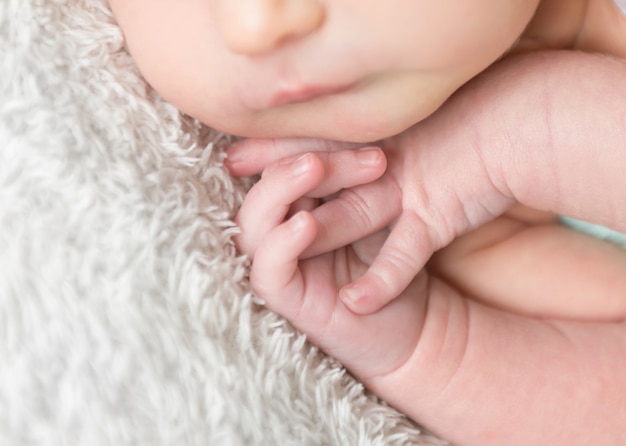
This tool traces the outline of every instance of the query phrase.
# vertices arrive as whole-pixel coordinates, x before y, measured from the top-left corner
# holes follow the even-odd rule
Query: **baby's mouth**
[[[289,104],[305,102],[322,96],[335,95],[343,93],[349,90],[353,87],[353,84],[348,84],[346,85],[324,86],[302,86],[294,88],[290,88],[279,90],[272,96],[268,105],[271,108]]]

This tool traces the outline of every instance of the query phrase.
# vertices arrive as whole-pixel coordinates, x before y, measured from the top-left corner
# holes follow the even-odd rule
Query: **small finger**
[[[315,241],[304,253],[304,257],[311,257],[322,253],[331,251],[361,239],[388,226],[399,217],[402,211],[401,194],[397,189],[397,185],[391,181],[387,181],[383,178],[382,180],[344,190],[335,198],[323,204],[312,211],[319,224],[318,235]]]
[[[291,317],[296,314],[304,296],[304,283],[298,267],[298,260],[301,253],[314,239],[316,235],[316,221],[309,212],[300,212],[284,223],[278,226],[271,231],[259,246],[250,271],[250,282],[253,289],[258,296],[266,301],[267,307],[287,318]]]
[[[327,197],[345,189],[373,182],[379,178],[385,173],[386,165],[386,157],[381,149],[376,147],[367,147],[356,150],[344,150],[336,152],[325,152],[311,153],[311,156],[318,157],[324,167],[325,176],[316,188],[307,193],[307,197],[318,198]],[[303,155],[295,155],[280,160],[267,167],[263,172],[263,177],[280,169],[285,165],[290,164]]]
[[[234,239],[240,251],[252,257],[260,243],[270,231],[283,222],[290,211],[291,205],[316,186],[324,178],[324,166],[320,159],[312,154],[306,154],[292,160],[288,163],[281,163],[266,173],[252,188],[248,193],[234,222],[241,228],[241,233]]]
[[[274,162],[292,156],[309,152],[330,152],[348,149],[354,149],[365,146],[360,144],[341,142],[312,138],[252,138],[238,141],[232,144],[226,151],[227,155],[225,162],[232,175],[241,176],[248,176],[260,173]]]
[[[325,168],[325,177],[318,187],[311,191],[308,195],[312,197],[319,198],[325,197],[337,193],[343,189],[350,188],[375,181],[383,175],[387,165],[385,156],[382,150],[376,147],[366,147],[356,150],[345,150],[334,152],[320,152],[316,154],[323,161]]]
[[[401,294],[421,270],[433,252],[433,245],[426,226],[415,214],[403,213],[381,249],[379,254],[363,276],[340,290],[340,297],[348,307],[356,314],[370,314],[376,312]]]

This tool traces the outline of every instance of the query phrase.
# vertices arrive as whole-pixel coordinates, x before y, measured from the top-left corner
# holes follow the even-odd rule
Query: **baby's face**
[[[145,78],[162,96],[185,112],[212,127],[235,135],[263,137],[307,136],[359,142],[376,140],[398,133],[430,114],[456,89],[499,57],[514,43],[532,16],[540,0],[109,0],[125,34],[129,48]]]

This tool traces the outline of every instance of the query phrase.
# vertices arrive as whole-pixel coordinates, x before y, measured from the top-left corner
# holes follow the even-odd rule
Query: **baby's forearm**
[[[501,217],[458,239],[451,245],[435,254],[428,263],[428,271],[452,285],[458,290],[487,305],[514,313],[533,317],[600,322],[612,322],[626,320],[626,250],[622,247],[571,229],[559,224],[557,220],[542,222],[536,224],[515,218],[514,214]]]
[[[427,133],[446,135],[435,140],[433,151],[449,149],[450,156],[465,157],[466,161],[458,161],[468,172],[445,180],[464,182],[450,187],[461,191],[468,190],[468,176],[487,174],[487,178],[500,193],[532,207],[607,225],[619,230],[626,230],[626,176],[624,172],[626,165],[626,61],[607,56],[569,51],[552,51],[514,57],[495,66],[458,93],[427,124]],[[439,142],[445,147],[436,147]]]
[[[545,321],[522,318],[459,299],[455,291],[440,282],[432,281],[430,289],[431,297],[420,341],[410,360],[392,374],[367,382],[370,388],[406,414],[458,445],[498,445],[545,444],[570,446],[596,444],[609,445],[626,444],[625,414],[623,410],[623,396],[626,392],[626,383],[623,378],[623,359],[626,354],[626,330],[623,324],[601,324]]]

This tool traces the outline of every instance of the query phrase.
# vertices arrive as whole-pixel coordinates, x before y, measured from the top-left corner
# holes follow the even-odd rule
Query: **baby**
[[[230,149],[230,170],[240,175],[263,171],[263,177],[250,192],[237,218],[242,230],[237,245],[252,258],[251,283],[270,308],[285,316],[315,343],[340,360],[373,391],[407,414],[449,439],[467,444],[625,444],[623,411],[626,295],[626,258],[620,249],[555,225],[550,213],[565,214],[626,230],[624,177],[626,129],[626,20],[619,5],[611,0],[483,0],[451,1],[187,0],[110,0],[131,51],[147,80],[166,98],[183,111],[220,130],[248,137],[307,137],[316,139],[247,140]],[[549,214],[513,206],[518,202]]]

